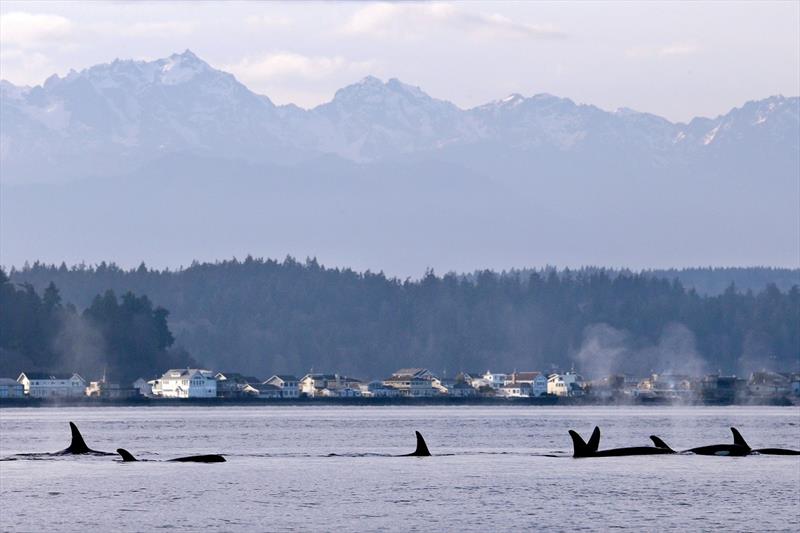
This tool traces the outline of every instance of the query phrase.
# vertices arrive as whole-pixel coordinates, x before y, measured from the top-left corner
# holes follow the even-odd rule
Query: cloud
[[[63,16],[51,14],[35,14],[24,12],[10,12],[0,17],[0,43],[28,49],[47,44],[64,41],[70,37],[74,29],[73,23]]]
[[[501,14],[486,14],[467,11],[449,3],[437,3],[428,4],[384,3],[370,4],[356,11],[342,28],[343,33],[369,35],[384,37],[401,37],[414,38],[419,37],[420,30],[427,28],[447,28],[460,31],[464,31],[479,35],[500,35],[529,38],[553,38],[564,37],[563,33],[553,27],[517,22]]]
[[[288,52],[278,52],[255,58],[247,57],[235,64],[225,66],[224,70],[231,72],[238,78],[247,83],[289,79],[321,80],[334,74],[347,71],[356,74],[366,71],[372,66],[372,62],[368,61],[358,62],[348,60],[341,56],[307,56],[300,54]]]

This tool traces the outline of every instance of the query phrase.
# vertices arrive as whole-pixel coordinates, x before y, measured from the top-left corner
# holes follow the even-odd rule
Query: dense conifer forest
[[[398,280],[376,273],[326,268],[314,261],[248,259],[199,264],[175,271],[139,268],[126,271],[112,264],[60,266],[38,264],[10,272],[11,282],[2,283],[2,374],[13,374],[24,362],[41,368],[91,360],[122,376],[151,375],[194,358],[206,367],[266,376],[274,372],[336,371],[364,377],[381,377],[398,367],[423,366],[450,376],[461,370],[544,370],[573,367],[592,376],[612,372],[645,373],[653,371],[745,373],[755,369],[796,370],[800,365],[800,292],[797,285],[783,291],[771,282],[760,291],[742,290],[731,284],[721,294],[705,295],[685,287],[676,279],[598,269],[526,271],[524,276],[480,272],[467,276],[426,274],[421,280]]]

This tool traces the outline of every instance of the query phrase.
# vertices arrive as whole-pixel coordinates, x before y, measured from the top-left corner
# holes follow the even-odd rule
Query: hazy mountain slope
[[[465,111],[396,80],[368,78],[338,91],[332,101],[310,110],[274,104],[188,52],[151,62],[117,61],[48,80],[36,88],[0,84],[0,261],[8,266],[28,259],[94,261],[111,258],[125,264],[179,265],[194,258],[209,259],[247,254],[317,256],[329,263],[417,276],[427,267],[463,271],[554,263],[666,268],[693,264],[798,266],[800,262],[800,98],[776,96],[743,105],[720,117],[675,124],[654,115],[627,110],[612,112],[549,95],[513,96]]]

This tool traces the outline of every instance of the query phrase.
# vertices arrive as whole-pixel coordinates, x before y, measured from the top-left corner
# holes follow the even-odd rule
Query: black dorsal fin
[[[660,438],[656,436],[652,435],[651,434],[650,438],[653,442],[656,448],[657,447],[658,448],[672,451],[672,449]]]
[[[586,443],[582,438],[577,432],[573,430],[569,430],[569,433],[572,439],[574,452],[572,457],[585,457],[591,454]]]
[[[131,454],[131,453],[124,449],[120,448],[116,450],[118,454],[122,457],[124,463],[125,462],[134,462],[138,460]]]
[[[741,446],[750,450],[750,446],[746,442],[740,433],[735,427],[730,427],[731,431],[733,435],[735,445]]]
[[[588,451],[593,452],[597,452],[599,447],[601,433],[599,427],[595,426],[595,427],[591,435],[589,440],[586,444]]]
[[[77,427],[73,422],[69,422],[70,427],[71,431],[71,442],[69,446],[66,451],[70,453],[79,454],[87,453],[91,451],[86,444],[80,432]]]
[[[425,441],[419,431],[415,431],[416,435],[416,447],[415,451],[410,455],[414,456],[431,456]]]

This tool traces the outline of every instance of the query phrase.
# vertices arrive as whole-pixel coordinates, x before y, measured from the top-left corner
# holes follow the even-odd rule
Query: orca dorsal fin
[[[750,446],[746,442],[740,433],[735,427],[730,427],[731,431],[733,435],[735,445],[741,446],[750,450]]]
[[[70,445],[66,450],[67,452],[75,454],[80,454],[87,453],[91,451],[86,444],[80,432],[77,427],[73,422],[69,422],[70,427],[71,431],[71,441]]]
[[[591,435],[589,440],[586,444],[588,451],[592,452],[596,452],[598,451],[601,433],[599,427],[596,425]]]
[[[577,432],[573,430],[569,430],[569,433],[572,439],[573,443],[573,451],[574,449],[573,457],[585,457],[591,454],[586,443],[582,438]]]
[[[415,431],[416,435],[416,447],[415,451],[410,456],[426,456],[424,457],[431,456],[425,441],[419,431]]]
[[[134,462],[138,460],[131,454],[131,453],[124,449],[120,448],[116,450],[118,454],[122,457],[124,463],[125,462]]]
[[[658,448],[672,451],[672,449],[660,438],[656,436],[652,435],[651,434],[650,438],[653,442],[656,448]]]

